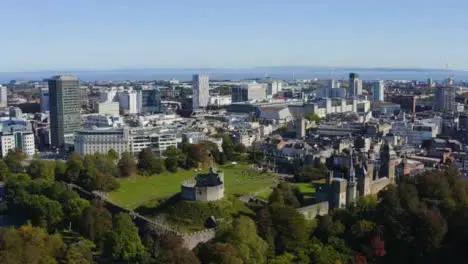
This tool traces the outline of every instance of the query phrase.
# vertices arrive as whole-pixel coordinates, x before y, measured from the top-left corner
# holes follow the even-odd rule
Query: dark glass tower
[[[50,104],[50,118],[51,140],[52,146],[65,150],[66,144],[73,144],[74,132],[78,130],[81,126],[80,109],[81,111],[79,82],[77,78],[73,76],[55,76],[48,80]]]

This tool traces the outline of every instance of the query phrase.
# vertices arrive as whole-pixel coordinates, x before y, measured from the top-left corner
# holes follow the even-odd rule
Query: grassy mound
[[[236,198],[232,197],[228,197],[218,201],[208,202],[199,202],[180,200],[167,209],[166,214],[166,220],[176,228],[186,232],[191,232],[204,229],[204,225],[206,221],[210,216],[214,216],[218,221],[220,223],[226,223],[231,221],[233,217],[243,214],[246,215],[252,215],[253,213],[246,205]]]

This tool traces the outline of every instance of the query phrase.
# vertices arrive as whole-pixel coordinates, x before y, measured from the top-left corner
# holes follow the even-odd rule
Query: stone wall
[[[329,211],[329,203],[330,202],[327,201],[323,202],[308,206],[299,208],[296,210],[300,213],[303,214],[306,219],[309,220],[316,218],[318,215],[323,216],[323,215],[327,215]]]
[[[207,242],[215,238],[216,234],[216,230],[217,229],[213,228],[211,229],[207,229],[189,234],[182,235],[183,241],[184,239],[184,246],[189,249],[191,250],[197,246],[198,244]]]
[[[97,199],[104,201],[104,206],[113,214],[124,213],[129,214],[132,218],[135,224],[139,229],[140,232],[148,232],[148,228],[153,232],[161,235],[168,234],[176,235],[182,237],[185,246],[190,250],[197,246],[198,244],[208,242],[216,236],[216,228],[206,229],[195,233],[187,234],[179,233],[163,223],[158,222],[154,220],[141,215],[133,211],[120,206],[116,204],[104,197],[96,193],[91,193],[76,185],[72,184],[67,184],[67,186],[78,193],[81,197],[88,200]]]

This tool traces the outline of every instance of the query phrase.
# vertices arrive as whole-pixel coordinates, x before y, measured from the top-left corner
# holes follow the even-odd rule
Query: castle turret
[[[391,146],[388,142],[385,142],[380,155],[380,163],[379,178],[388,177],[391,183],[395,183],[395,163],[396,159],[395,154]]]
[[[353,160],[353,158],[351,158],[351,162],[350,164],[347,188],[346,193],[347,191],[347,195],[346,200],[347,205],[353,205],[356,203],[357,197],[357,184],[355,170]]]

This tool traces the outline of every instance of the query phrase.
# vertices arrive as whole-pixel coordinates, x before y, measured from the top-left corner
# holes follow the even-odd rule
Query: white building
[[[456,94],[456,88],[452,87],[437,87],[436,93],[435,96],[435,109],[441,111],[454,111],[458,108],[457,107],[455,100]]]
[[[45,88],[41,88],[40,93],[40,111],[43,112],[50,111],[49,98],[49,89],[44,87]]]
[[[214,95],[209,97],[209,105],[214,106],[221,106],[230,105],[232,102],[232,97],[229,95],[224,96],[220,95]]]
[[[8,105],[8,97],[7,99],[8,94],[8,90],[6,86],[4,86],[0,85],[0,107],[7,107]]]
[[[126,91],[120,92],[118,97],[119,99],[120,108],[125,112],[129,114],[136,114],[140,113],[140,109],[139,102],[138,98],[139,98],[138,92],[133,90],[130,90]]]
[[[232,102],[258,101],[266,100],[267,96],[267,84],[260,84],[255,82],[253,83],[245,84],[238,86],[233,87],[231,91],[232,93]]]
[[[111,149],[115,149],[120,155],[124,152],[130,152],[136,155],[144,149],[147,148],[151,148],[153,152],[162,155],[165,150],[170,146],[176,147],[182,140],[181,136],[174,131],[162,131],[154,127],[146,128],[141,127],[137,128],[131,128],[126,127],[122,128],[104,128],[84,129],[77,131],[75,139],[75,151],[83,155],[97,153],[106,153]]]
[[[267,95],[273,96],[273,95],[277,94],[282,91],[282,82],[278,81],[273,81],[269,83],[268,82],[267,91]]]
[[[194,109],[203,108],[207,106],[208,106],[209,98],[209,76],[205,74],[194,74],[193,77],[192,90],[193,88],[192,107]]]
[[[114,128],[123,126],[123,119],[122,117],[117,115],[115,116],[99,114],[91,114],[83,117],[85,117],[84,123],[84,127],[88,128],[99,127],[108,127],[106,128],[114,127]]]
[[[377,81],[373,83],[373,97],[374,101],[384,101],[384,82],[382,81]]]
[[[119,100],[118,93],[118,91],[116,87],[113,87],[105,91],[101,91],[100,94],[100,102],[108,103],[113,102],[115,102]]]
[[[15,149],[21,149],[28,157],[32,157],[35,153],[35,144],[34,135],[31,130],[27,123],[23,121],[18,121],[8,120],[0,123],[1,125],[1,132],[0,136],[1,148],[2,157],[4,158],[10,150]]]
[[[119,102],[102,102],[97,104],[98,112],[99,114],[106,115],[118,116],[119,114]]]
[[[370,111],[370,101],[366,100],[356,99],[333,99],[328,98],[312,103],[310,103],[304,106],[305,108],[311,110],[307,112],[312,112],[316,114],[322,118],[329,114],[338,113],[355,112],[355,113],[359,112],[364,113]]]
[[[362,80],[359,79],[359,75],[356,73],[350,73],[349,75],[349,79],[348,94],[347,94],[349,98],[356,97],[362,94]]]

